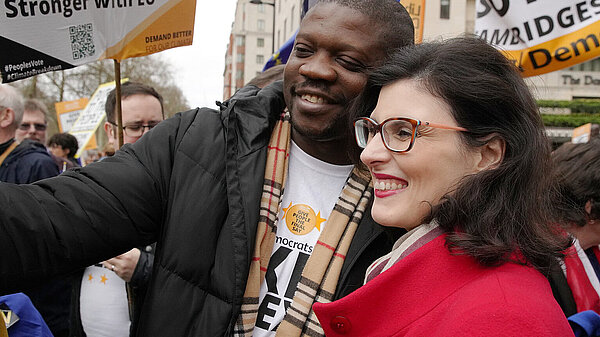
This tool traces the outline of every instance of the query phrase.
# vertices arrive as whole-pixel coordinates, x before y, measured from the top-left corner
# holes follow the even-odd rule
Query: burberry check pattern
[[[322,302],[332,302],[343,263],[353,237],[372,194],[372,187],[369,187],[370,178],[355,167],[350,175],[332,212],[303,271],[291,305],[277,330],[276,336],[324,336],[324,332],[312,310],[312,305],[315,301]],[[274,243],[276,231],[275,226],[286,179],[288,164],[291,129],[288,112],[285,112],[273,131],[268,148],[267,163],[265,171],[265,181],[261,199],[260,218],[258,226],[254,252],[240,314],[237,320],[233,335],[251,337],[257,317],[260,285],[264,279]]]
[[[393,247],[391,252],[373,262],[366,272],[365,284],[394,265],[396,263],[433,240],[444,233],[435,220],[428,224],[423,224],[412,229],[397,240]]]

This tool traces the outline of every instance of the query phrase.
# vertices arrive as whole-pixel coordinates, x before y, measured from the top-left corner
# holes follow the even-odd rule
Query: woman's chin
[[[399,228],[403,228],[407,230],[407,231],[412,229],[419,225],[419,223],[413,223],[402,221],[407,219],[402,219],[397,215],[383,214],[379,214],[373,209],[372,216],[373,220],[382,226],[387,227]]]

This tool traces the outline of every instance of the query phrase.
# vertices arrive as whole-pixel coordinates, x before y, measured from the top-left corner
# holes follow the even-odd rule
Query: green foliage
[[[559,100],[538,100],[537,102],[539,107],[569,108],[570,108],[572,113],[600,114],[600,99],[576,99],[571,101]]]
[[[591,114],[587,113],[575,113],[567,115],[563,115],[541,114],[545,126],[562,127],[577,127],[589,123],[600,124],[600,113]]]

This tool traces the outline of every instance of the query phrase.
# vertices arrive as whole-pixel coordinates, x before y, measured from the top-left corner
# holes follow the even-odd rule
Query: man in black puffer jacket
[[[361,91],[366,81],[366,70],[381,63],[391,49],[412,43],[413,37],[412,21],[403,7],[394,0],[331,0],[318,3],[306,16],[300,27],[294,51],[285,69],[284,83],[277,82],[261,90],[251,85],[242,89],[218,111],[206,108],[181,113],[161,123],[134,144],[125,146],[112,157],[35,185],[22,187],[0,186],[0,253],[3,257],[0,267],[0,290],[13,289],[44,275],[65,272],[77,266],[89,265],[123,252],[134,246],[157,241],[153,274],[141,317],[138,336],[227,336],[235,334],[254,249],[266,166],[267,148],[273,127],[287,107],[292,117],[292,139],[307,155],[328,165],[345,165],[350,164],[351,136],[347,131],[349,101]],[[389,251],[394,240],[372,221],[367,207],[345,256],[333,298],[340,298],[362,285],[366,268],[373,260]],[[25,208],[30,210],[25,218],[14,219],[13,215]],[[4,210],[9,203],[16,206]]]
[[[155,244],[138,247],[95,266],[88,266],[73,285],[71,315],[71,337],[77,337],[94,336],[96,331],[101,331],[104,335],[113,337],[135,335],[144,299],[152,272]],[[121,110],[123,129],[123,143],[133,144],[152,128],[164,120],[163,98],[155,89],[142,83],[128,81],[121,86]],[[107,96],[105,107],[106,118],[105,129],[109,144],[115,147],[119,146],[116,118],[116,92],[114,88]]]

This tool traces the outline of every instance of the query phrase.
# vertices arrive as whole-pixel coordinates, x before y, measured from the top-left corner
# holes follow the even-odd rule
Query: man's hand
[[[132,250],[103,262],[102,263],[105,268],[112,270],[121,278],[127,282],[131,281],[132,276],[140,257],[140,250],[136,248],[132,249]]]

